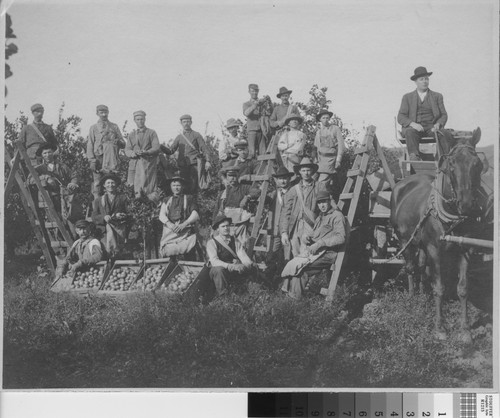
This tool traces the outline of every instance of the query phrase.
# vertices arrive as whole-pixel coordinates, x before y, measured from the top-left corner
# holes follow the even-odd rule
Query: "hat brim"
[[[216,222],[212,224],[212,229],[217,229],[218,227],[222,222],[229,221],[230,225],[232,222],[232,218],[226,217],[222,219],[221,219]]]
[[[184,178],[177,176],[167,179],[167,181],[169,184],[173,182],[174,181],[178,181],[184,184],[186,183],[186,180]]]
[[[296,116],[292,117],[289,117],[289,118],[285,120],[285,125],[288,125],[289,122],[293,120],[297,120],[299,123],[303,123],[303,120],[305,120],[301,117]]]
[[[290,90],[286,90],[288,91],[282,92],[277,94],[276,97],[279,98],[284,94],[290,94],[293,92]]]
[[[290,177],[290,178],[294,176],[295,174],[293,172],[289,172],[285,174],[273,174],[271,175],[275,178],[283,178]]]
[[[425,73],[414,75],[409,78],[413,81],[414,81],[421,77],[430,76],[434,73],[432,72],[429,72]]]
[[[307,167],[312,168],[315,174],[319,168],[320,167],[316,164],[312,163],[313,164],[301,164],[294,166],[294,172],[298,175],[301,168]]]
[[[226,124],[225,129],[229,129],[235,127],[239,127],[240,125],[236,123],[235,124],[227,125]]]
[[[50,145],[41,145],[37,150],[35,154],[36,154],[36,156],[40,157],[42,153],[45,149],[51,149],[54,153],[57,149],[58,148]]]
[[[330,119],[333,115],[333,112],[328,111],[326,112],[321,112],[317,115],[316,116],[316,121],[318,121],[319,122],[321,117],[326,114],[329,115]]]
[[[111,179],[115,181],[117,186],[118,186],[121,184],[121,180],[118,176],[109,174],[110,175],[104,175],[106,176],[102,177],[99,183],[100,187],[104,187],[103,186],[106,180]]]

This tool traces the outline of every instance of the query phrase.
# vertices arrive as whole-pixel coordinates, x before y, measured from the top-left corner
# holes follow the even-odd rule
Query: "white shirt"
[[[426,92],[421,92],[417,90],[417,92],[422,102],[423,101],[424,101],[425,98],[427,94],[428,90],[424,91]]]

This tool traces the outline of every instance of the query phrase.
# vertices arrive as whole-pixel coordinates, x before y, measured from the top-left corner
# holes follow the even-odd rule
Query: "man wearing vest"
[[[249,147],[249,154],[250,158],[254,158],[258,155],[264,154],[266,151],[266,146],[262,131],[260,119],[263,113],[261,106],[265,101],[265,99],[258,99],[259,88],[257,84],[250,84],[249,87],[250,100],[244,103],[243,104],[243,113],[247,120],[247,136]]]
[[[38,149],[40,146],[48,143],[56,150],[58,145],[53,129],[42,121],[44,110],[43,106],[40,104],[35,104],[30,108],[33,115],[33,123],[23,127],[16,142],[23,144],[27,151],[28,156],[32,165],[35,166],[43,161],[41,159],[37,154]]]
[[[158,137],[155,131],[145,126],[146,114],[144,111],[135,111],[133,115],[137,128],[130,133],[127,139],[127,143],[125,149],[126,156],[130,158],[127,183],[133,186],[136,197],[139,197],[142,190],[148,196],[153,199],[156,197],[154,193],[157,186],[157,174],[158,156],[160,149]]]
[[[192,117],[188,114],[180,116],[180,122],[182,126],[183,130],[175,139],[172,145],[168,147],[161,148],[166,154],[170,155],[178,151],[178,156],[177,161],[180,174],[186,181],[186,193],[197,196],[199,184],[199,176],[203,169],[208,171],[211,167],[210,160],[210,156],[204,140],[201,134],[191,129],[192,121]]]
[[[316,199],[318,194],[319,184],[312,178],[318,169],[318,165],[313,163],[308,157],[304,157],[300,163],[294,167],[294,171],[300,178],[300,182],[294,186],[286,193],[284,206],[280,221],[280,229],[282,244],[286,247],[290,245],[293,256],[297,256],[305,245],[304,238],[307,234],[311,232],[315,221]],[[285,259],[290,259],[290,253],[285,254]]]
[[[451,135],[443,129],[447,121],[448,116],[444,104],[442,94],[432,91],[428,88],[429,84],[429,77],[433,73],[427,71],[425,67],[417,67],[414,71],[414,75],[409,78],[416,83],[416,90],[403,96],[397,119],[402,128],[402,135],[405,139],[410,161],[420,161],[419,146],[420,138],[425,137],[434,136],[435,131],[439,133],[437,146],[442,149],[438,142],[449,139]]]
[[[342,249],[347,240],[349,229],[346,219],[335,203],[332,199],[328,191],[322,189],[317,196],[317,201],[319,214],[315,221],[312,231],[306,235],[305,239],[306,245],[302,250],[300,254],[294,257],[285,267],[282,273],[282,277],[285,278],[282,289],[289,296],[296,299],[300,298],[309,281],[309,276],[305,272],[312,274],[316,274],[325,269],[330,269],[332,265],[336,262],[338,252]]]
[[[91,126],[88,137],[87,148],[87,156],[93,176],[93,191],[94,198],[99,198],[99,186],[102,176],[111,173],[117,173],[119,170],[119,150],[125,147],[125,142],[118,126],[108,120],[109,110],[106,105],[98,105],[96,108],[96,113],[99,118],[98,122]]]
[[[292,114],[299,114],[299,108],[295,105],[291,105],[289,101],[292,91],[287,89],[286,87],[281,87],[276,97],[281,100],[281,104],[275,106],[271,115],[270,120],[271,127],[272,127],[278,130],[284,126],[286,126],[286,119]]]
[[[206,246],[208,258],[211,266],[209,274],[215,285],[216,291],[218,296],[225,294],[229,283],[242,278],[244,274],[249,272],[253,264],[244,251],[237,244],[235,239],[230,233],[231,218],[219,214],[215,219],[212,226],[213,230],[218,232],[218,235],[208,241]]]

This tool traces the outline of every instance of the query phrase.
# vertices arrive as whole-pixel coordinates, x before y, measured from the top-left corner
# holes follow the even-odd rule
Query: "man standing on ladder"
[[[97,123],[91,126],[88,137],[87,148],[87,156],[93,176],[93,188],[92,192],[95,199],[99,198],[99,187],[102,176],[107,174],[118,173],[119,169],[119,148],[125,148],[125,142],[118,126],[108,120],[109,110],[106,105],[98,105],[96,108],[96,113],[99,119]]]
[[[25,147],[32,165],[35,166],[42,162],[41,156],[37,156],[38,147],[48,143],[55,149],[57,149],[58,144],[52,127],[46,124],[42,121],[44,110],[43,106],[40,104],[35,104],[30,108],[34,119],[32,124],[29,124],[23,127],[16,142],[22,143]]]
[[[295,173],[299,175],[301,179],[299,183],[294,186],[286,193],[284,206],[280,222],[280,230],[282,243],[284,247],[291,246],[291,251],[294,256],[298,256],[306,245],[304,239],[307,234],[311,232],[314,225],[315,219],[316,202],[319,185],[312,177],[318,169],[318,165],[313,163],[308,157],[304,157],[300,163],[294,167]],[[290,254],[285,254],[285,259],[290,259]]]
[[[264,154],[266,151],[266,145],[261,126],[261,117],[263,113],[261,106],[265,102],[265,98],[260,99],[258,98],[259,88],[257,84],[249,84],[248,89],[249,87],[250,100],[244,103],[243,104],[243,113],[247,120],[247,138],[249,146],[249,154],[250,158],[254,158],[258,155]]]
[[[299,114],[299,110],[297,106],[290,104],[290,101],[289,101],[292,91],[285,87],[281,87],[276,97],[281,100],[281,104],[275,106],[271,115],[270,120],[270,126],[278,130],[286,126],[286,119],[292,114]]]
[[[416,83],[416,89],[412,92],[408,93],[403,96],[397,119],[402,128],[402,136],[406,139],[406,143],[410,161],[421,161],[419,150],[419,143],[421,138],[434,136],[436,131],[441,135],[441,139],[438,134],[438,142],[437,146],[442,156],[443,150],[447,150],[448,146],[440,143],[440,141],[445,141],[451,137],[451,134],[443,129],[447,121],[448,116],[445,108],[442,94],[429,90],[429,77],[433,73],[427,71],[425,67],[417,67],[410,79]]]

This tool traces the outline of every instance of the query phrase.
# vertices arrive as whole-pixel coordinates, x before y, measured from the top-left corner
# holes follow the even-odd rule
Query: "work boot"
[[[409,160],[412,161],[422,161],[421,157],[419,155],[412,153],[409,156]]]

